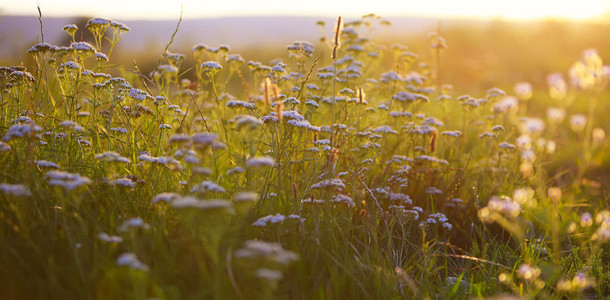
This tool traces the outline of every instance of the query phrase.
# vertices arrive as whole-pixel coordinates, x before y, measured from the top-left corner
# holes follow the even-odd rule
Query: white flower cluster
[[[323,180],[314,184],[309,188],[314,189],[324,189],[329,188],[336,189],[339,191],[345,189],[345,185],[341,179],[329,179],[331,180],[326,179],[328,180]]]
[[[246,163],[247,167],[272,167],[276,165],[276,162],[274,158],[267,156],[262,156],[258,157],[253,157],[248,159]]]
[[[124,221],[119,227],[118,230],[122,232],[129,230],[131,228],[141,228],[145,230],[149,229],[150,225],[143,220],[143,219],[139,217],[135,217]]]
[[[343,204],[351,208],[355,206],[355,203],[352,198],[346,195],[342,194],[338,194],[334,196],[333,195],[331,202]]]
[[[48,161],[44,160],[35,160],[34,162],[38,167],[45,168],[51,168],[58,169],[60,168],[59,165],[53,162]]]
[[[3,140],[7,142],[15,138],[26,138],[30,137],[38,138],[41,131],[42,133],[42,128],[34,123],[29,124],[16,124],[11,126],[8,130],[3,138]]]
[[[4,193],[5,194],[16,196],[24,196],[28,197],[32,195],[28,187],[22,184],[14,184],[0,183],[0,192]]]
[[[131,163],[131,160],[125,157],[124,157],[117,153],[112,151],[108,151],[100,154],[95,154],[95,159],[107,162],[113,162],[124,163],[128,164]]]
[[[256,109],[256,105],[253,103],[248,102],[241,100],[231,100],[226,103],[227,108],[228,107],[235,108],[240,107],[250,109]]]
[[[131,253],[127,252],[129,253],[124,253],[119,256],[116,262],[118,266],[127,266],[133,269],[143,271],[148,271],[149,267],[141,262],[137,257],[135,254]]]
[[[172,208],[179,209],[193,208],[205,211],[210,210],[223,210],[232,214],[233,210],[232,204],[230,201],[222,199],[212,199],[202,200],[195,197],[189,196],[181,197],[175,199],[170,205]]]
[[[176,193],[166,192],[167,193],[162,193],[158,194],[153,198],[151,202],[153,203],[164,202],[170,203],[174,200],[180,197],[180,195]]]
[[[385,126],[381,126],[374,129],[373,131],[377,133],[392,134],[397,134],[398,132],[388,125],[383,125]]]
[[[151,163],[155,164],[168,166],[172,167],[179,168],[181,167],[180,162],[173,158],[169,157],[155,157],[151,156],[148,154],[140,154],[137,159],[141,162]]]
[[[50,171],[46,173],[45,177],[47,180],[49,185],[58,186],[62,187],[69,192],[81,186],[91,184],[92,180],[86,177],[82,176],[78,174],[61,171]]]
[[[128,178],[118,178],[108,182],[109,185],[114,186],[121,186],[129,188],[135,188],[135,182]]]
[[[225,193],[226,191],[223,187],[214,182],[210,181],[204,181],[199,184],[195,186],[191,189],[191,193],[195,193],[204,194],[211,192],[216,193]]]
[[[118,244],[122,242],[123,242],[123,238],[119,236],[113,235],[112,236],[104,232],[98,234],[98,239],[104,242]]]
[[[240,259],[248,259],[255,260],[266,259],[279,264],[286,266],[299,259],[299,255],[291,251],[283,249],[281,245],[276,243],[272,243],[256,240],[250,240],[245,242],[245,246],[242,248],[235,251],[234,256]]]
[[[443,228],[450,230],[454,227],[450,224],[448,218],[442,213],[434,213],[436,214],[431,214],[427,216],[427,218],[425,222],[425,225],[436,224],[438,224]]]
[[[598,228],[592,236],[592,240],[596,240],[602,243],[610,241],[610,210],[603,210],[597,213],[595,221],[599,226]]]
[[[408,210],[410,209],[406,209],[404,205],[391,205],[389,206],[388,207],[389,213],[393,214],[392,215],[404,217],[408,219],[409,220],[418,221],[419,219],[419,214],[418,210],[414,209]]]

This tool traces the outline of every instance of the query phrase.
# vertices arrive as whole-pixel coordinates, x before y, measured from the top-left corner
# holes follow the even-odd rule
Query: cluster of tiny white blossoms
[[[118,257],[116,261],[117,265],[122,266],[126,266],[135,270],[145,271],[149,271],[149,267],[140,261],[134,253],[127,252],[122,254]]]
[[[259,227],[265,227],[269,224],[279,224],[284,223],[285,220],[295,220],[301,223],[305,221],[305,219],[296,214],[285,216],[281,214],[277,214],[275,215],[270,215],[263,217],[260,218],[252,224],[252,226]]]
[[[439,212],[440,213],[429,214],[423,224],[427,227],[433,224],[439,225],[440,227],[449,230],[453,229],[453,225],[449,223],[448,219],[444,214]]]
[[[58,186],[62,187],[68,192],[69,192],[79,187],[84,185],[88,185],[92,183],[92,180],[87,177],[82,176],[79,174],[71,173],[63,171],[48,171],[45,176],[49,185]]]
[[[31,196],[31,194],[30,189],[26,186],[22,184],[16,184],[0,183],[0,192],[6,194],[16,196],[27,196],[25,197]]]
[[[518,217],[521,212],[521,204],[517,202],[513,201],[513,199],[507,196],[493,196],[488,202],[487,206],[482,208],[478,211],[478,215],[483,221],[488,222],[493,222],[497,215],[512,218]],[[519,198],[520,200],[523,198]]]

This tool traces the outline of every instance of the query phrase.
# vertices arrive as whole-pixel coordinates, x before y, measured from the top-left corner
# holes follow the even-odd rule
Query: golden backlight
[[[334,1],[322,0],[296,1],[276,0],[223,0],[219,1],[203,0],[163,1],[155,0],[141,1],[107,0],[100,1],[80,0],[11,0],[0,4],[0,13],[14,15],[37,15],[36,5],[40,4],[43,14],[47,16],[65,16],[84,15],[126,19],[176,19],[183,5],[185,18],[237,16],[297,15],[310,16],[333,17],[340,15],[351,17],[357,17],[370,13],[388,17],[393,16],[418,16],[444,18],[498,18],[524,20],[551,18],[574,20],[596,19],[600,21],[609,9],[609,0],[552,1],[548,0],[513,0],[509,1],[479,0],[433,0],[429,1],[417,0]]]

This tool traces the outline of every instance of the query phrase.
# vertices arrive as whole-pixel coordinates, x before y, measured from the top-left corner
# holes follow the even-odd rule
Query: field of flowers
[[[0,67],[0,293],[4,299],[391,299],[498,297],[503,298],[601,298],[610,296],[610,213],[608,189],[610,166],[606,132],[610,126],[607,84],[610,72],[595,49],[584,49],[570,69],[547,75],[547,87],[516,81],[512,90],[492,89],[474,96],[455,90],[440,77],[443,52],[452,51],[439,33],[429,34],[429,53],[412,53],[404,44],[378,45],[370,28],[383,25],[377,16],[368,15],[357,21],[319,24],[328,30],[324,48],[302,40],[286,46],[286,56],[270,62],[249,61],[226,46],[195,45],[189,54],[172,53],[170,41],[152,73],[146,75],[135,66],[120,66],[112,63],[113,48],[130,30],[125,24],[101,18],[90,19],[86,27],[95,37],[91,42],[79,41],[75,24],[62,28],[73,39],[70,45],[35,44],[27,51],[34,64]],[[188,54],[198,63],[192,68],[182,65]]]

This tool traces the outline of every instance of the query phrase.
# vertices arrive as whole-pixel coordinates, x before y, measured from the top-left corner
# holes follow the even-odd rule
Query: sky
[[[602,15],[608,16],[610,9],[610,0],[463,0],[353,0],[349,1],[321,0],[296,1],[290,0],[174,0],[151,0],[145,1],[133,0],[4,0],[0,4],[0,15],[34,15],[38,13],[36,7],[40,5],[43,15],[47,17],[60,16],[89,16],[110,18],[120,20],[147,19],[177,19],[183,6],[184,18],[221,17],[230,16],[268,16],[272,15],[334,17],[341,15],[345,17],[359,17],[366,14],[374,13],[383,17],[406,16],[413,16],[447,18],[497,18],[523,20],[554,18],[575,20],[600,19]]]

